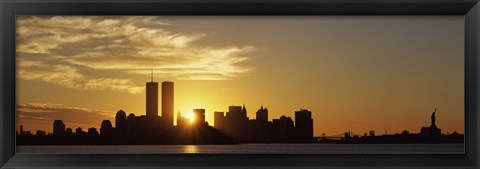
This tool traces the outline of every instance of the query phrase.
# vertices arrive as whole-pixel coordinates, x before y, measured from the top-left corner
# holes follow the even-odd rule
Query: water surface
[[[242,144],[238,145],[112,145],[106,146],[102,145],[86,146],[59,146],[55,145],[47,146],[16,146],[17,153],[52,153],[57,154],[61,153],[76,154],[168,154],[191,153],[222,154],[464,154],[464,144]]]

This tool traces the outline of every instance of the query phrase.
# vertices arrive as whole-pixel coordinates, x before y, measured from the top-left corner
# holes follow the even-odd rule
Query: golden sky
[[[335,135],[348,131],[360,134],[373,130],[378,134],[400,132],[406,129],[413,133],[419,132],[421,126],[429,126],[431,112],[437,107],[437,125],[444,132],[464,132],[464,18],[460,16],[164,16],[152,17],[130,16],[17,16],[17,126],[23,125],[25,129],[35,131],[39,129],[51,132],[54,119],[61,119],[72,129],[98,127],[103,119],[114,120],[115,111],[121,110],[138,115],[145,115],[145,83],[150,80],[150,69],[154,68],[154,81],[169,81],[175,82],[175,110],[187,115],[195,108],[206,108],[206,119],[213,126],[213,111],[228,111],[228,106],[245,104],[250,118],[255,118],[255,112],[262,106],[269,108],[269,119],[278,118],[282,115],[294,117],[294,111],[302,108],[311,110],[314,121],[314,135]]]

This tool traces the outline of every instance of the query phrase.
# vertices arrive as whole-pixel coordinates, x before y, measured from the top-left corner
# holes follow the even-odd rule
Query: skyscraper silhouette
[[[287,142],[291,140],[294,133],[295,133],[295,129],[293,120],[289,117],[282,115],[279,120],[278,122],[279,132],[279,139],[283,142]]]
[[[309,111],[305,109],[301,109],[301,110],[295,112],[295,125],[297,132],[297,138],[301,140],[301,141],[305,141],[307,142],[312,140],[313,138],[313,120],[311,116],[311,111]]]
[[[53,134],[57,136],[61,136],[65,135],[65,125],[62,120],[55,120],[53,124]]]
[[[247,116],[242,116],[242,107],[240,106],[229,106],[229,110],[226,114],[226,117],[230,119],[234,119],[238,121],[239,120],[243,119],[243,118]]]
[[[194,120],[195,124],[200,125],[204,124],[205,122],[205,109],[193,109],[194,116]]]
[[[109,136],[113,135],[113,129],[112,124],[110,120],[103,120],[101,124],[100,133],[100,135],[105,136]]]
[[[166,81],[162,82],[162,116],[167,126],[173,126],[174,124],[174,83],[169,81]]]
[[[245,115],[247,115],[246,109],[244,104],[242,108],[242,106],[229,106],[229,110],[226,114],[225,119],[224,125],[225,123],[225,129],[224,129],[226,134],[235,139],[241,141],[245,141],[245,139],[249,137],[247,135],[248,131],[246,129],[248,126],[249,118]]]
[[[122,135],[126,134],[126,133],[128,129],[128,124],[126,114],[123,110],[119,110],[116,114],[115,119],[115,126],[117,134]]]
[[[180,112],[178,112],[177,115],[177,125],[178,127],[182,127],[182,128],[186,126],[188,122],[189,119],[185,117],[182,116]]]
[[[225,120],[224,112],[217,111],[215,112],[214,113],[214,124],[215,128],[220,129],[218,130],[223,130],[224,128],[224,118]]]
[[[256,120],[260,122],[264,123],[268,122],[268,109],[266,108],[264,109],[262,105],[261,107],[256,113]]]
[[[153,68],[152,70],[152,74],[151,81],[146,83],[147,90],[146,91],[146,116],[151,117],[157,117],[158,115],[158,83],[153,81]]]

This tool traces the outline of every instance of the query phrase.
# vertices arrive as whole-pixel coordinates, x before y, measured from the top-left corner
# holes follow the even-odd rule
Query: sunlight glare
[[[186,114],[186,117],[191,121],[189,122],[194,122],[194,116],[193,112],[188,112],[190,113]]]

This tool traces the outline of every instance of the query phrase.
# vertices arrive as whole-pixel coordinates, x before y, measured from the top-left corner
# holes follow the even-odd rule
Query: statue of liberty
[[[436,117],[435,116],[437,109],[436,107],[435,110],[432,114],[431,117],[431,127],[435,126],[435,119]]]

